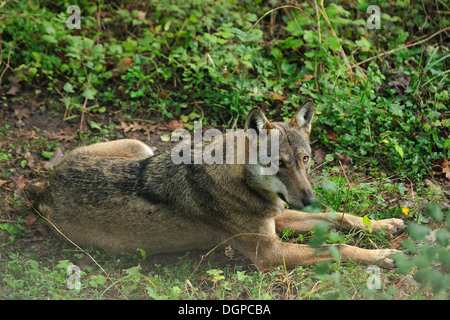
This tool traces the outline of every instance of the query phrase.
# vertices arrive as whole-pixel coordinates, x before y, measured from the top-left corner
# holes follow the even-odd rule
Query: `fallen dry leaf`
[[[326,154],[322,149],[316,149],[314,152],[314,160],[316,165],[319,165],[323,163],[325,158]]]
[[[169,97],[169,93],[167,91],[163,90],[164,91],[160,91],[158,94],[158,98],[165,99],[167,99]]]
[[[16,195],[17,197],[21,195],[23,193],[24,189],[27,184],[27,179],[23,176],[19,176],[14,180]]]
[[[332,141],[337,142],[338,135],[334,132],[332,131],[328,131],[326,135],[327,138]]]
[[[124,74],[126,71],[127,67],[131,66],[133,62],[133,58],[129,57],[124,57],[118,61],[114,68],[113,68],[111,77],[115,77],[119,75]]]
[[[169,122],[166,127],[170,130],[175,131],[173,130],[182,129],[184,125],[184,122],[181,120],[176,120],[174,119],[170,121]]]
[[[144,11],[138,11],[137,16],[137,20],[141,21],[145,20],[146,16],[146,12]]]
[[[341,161],[344,166],[350,166],[351,164],[351,159],[349,155],[345,155],[341,153],[337,152],[335,154],[339,157]]]
[[[24,157],[27,162],[28,167],[32,169],[35,169],[39,167],[35,158],[30,152],[26,152],[24,155]]]
[[[75,134],[77,129],[69,126],[64,129],[61,129],[59,132],[55,133],[52,135],[52,139],[57,139],[58,141],[67,142],[74,142],[75,140]]]
[[[435,175],[439,176],[443,179],[446,178],[444,179],[450,180],[450,159],[442,158],[438,160],[437,160],[435,164],[432,169],[434,174]]]
[[[10,88],[6,93],[8,95],[16,95],[19,90],[19,86],[15,84],[12,84]]]
[[[126,132],[133,131],[139,131],[148,129],[146,125],[142,125],[136,122],[134,122],[130,124],[128,124],[123,121],[121,121],[120,124],[121,129],[126,133]]]
[[[28,119],[30,115],[30,111],[31,110],[20,107],[15,107],[13,113],[16,118],[19,119],[27,118]]]
[[[286,97],[284,95],[274,92],[271,93],[271,98],[277,101],[285,101],[286,99]]]
[[[24,78],[21,76],[22,70],[21,70],[13,76],[9,76],[8,79],[11,85],[9,90],[5,93],[8,95],[16,95],[20,88],[19,84]]]
[[[36,140],[40,139],[40,135],[38,135],[36,131],[34,129],[23,133],[22,135],[27,138],[34,139]]]
[[[46,169],[50,169],[60,163],[64,155],[61,149],[59,148],[55,148],[54,151],[54,156],[48,161],[44,162],[44,166]]]
[[[28,214],[24,220],[25,225],[26,224],[28,230],[35,222],[36,222],[37,218],[35,215],[30,213],[31,214]]]

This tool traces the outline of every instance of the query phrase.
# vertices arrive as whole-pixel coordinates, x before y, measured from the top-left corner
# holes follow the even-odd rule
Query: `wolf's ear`
[[[291,126],[297,128],[305,130],[308,134],[310,133],[311,129],[311,124],[314,114],[314,104],[313,100],[309,99],[302,105],[300,109],[289,122]]]
[[[269,130],[273,128],[273,126],[266,117],[261,109],[257,107],[254,107],[250,112],[247,117],[245,126],[245,130],[251,129],[255,130],[258,135],[262,129],[264,129]]]

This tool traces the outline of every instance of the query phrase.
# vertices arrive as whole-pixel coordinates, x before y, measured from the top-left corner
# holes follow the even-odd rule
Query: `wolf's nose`
[[[312,204],[316,202],[317,201],[315,197],[313,196],[308,196],[304,198],[303,201],[304,205],[307,206]]]

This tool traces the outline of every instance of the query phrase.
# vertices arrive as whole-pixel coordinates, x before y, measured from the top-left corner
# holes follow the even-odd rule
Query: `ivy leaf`
[[[66,83],[65,84],[63,88],[65,92],[70,93],[74,93],[75,91],[73,90],[73,86],[68,82]]]
[[[397,103],[393,103],[389,105],[389,111],[394,115],[399,117],[403,117],[403,112],[404,106],[401,105]]]

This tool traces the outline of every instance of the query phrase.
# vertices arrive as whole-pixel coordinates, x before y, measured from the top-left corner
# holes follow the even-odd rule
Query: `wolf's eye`
[[[278,162],[278,167],[284,167],[285,164],[283,160],[281,159],[279,159]]]
[[[304,156],[303,158],[303,162],[306,163],[309,161],[309,156]]]

